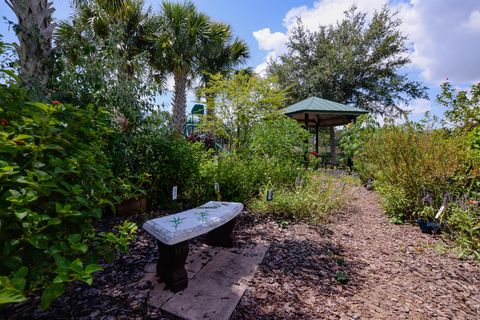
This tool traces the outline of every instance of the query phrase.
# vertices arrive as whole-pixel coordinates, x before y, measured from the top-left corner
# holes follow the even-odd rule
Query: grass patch
[[[323,217],[334,210],[342,207],[348,200],[351,196],[351,190],[353,185],[357,183],[355,178],[350,176],[331,176],[333,175],[317,172],[308,172],[302,181],[298,182],[296,186],[288,188],[286,187],[274,188],[274,195],[272,201],[267,201],[267,188],[256,197],[251,200],[248,204],[250,211],[257,214],[269,215],[279,220],[300,220],[315,224],[320,222]]]

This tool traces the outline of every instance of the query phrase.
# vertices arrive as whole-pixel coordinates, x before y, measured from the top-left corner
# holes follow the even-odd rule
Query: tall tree
[[[146,52],[148,48],[148,41],[152,16],[150,8],[144,10],[144,0],[117,0],[113,1],[101,0],[91,0],[85,1],[75,0],[75,11],[71,22],[62,22],[57,33],[57,41],[64,51],[62,52],[70,55],[70,59],[74,61],[82,47],[74,46],[63,46],[63,44],[68,44],[73,37],[86,45],[96,46],[96,50],[106,50],[105,44],[114,34],[116,39],[116,54],[123,57],[123,63],[119,66],[119,70],[123,76],[129,78],[133,77],[134,72],[133,67],[133,62],[137,56]]]
[[[231,26],[223,23],[214,23],[212,27],[218,29],[217,33],[219,36],[216,40],[204,54],[202,54],[199,60],[199,67],[201,74],[201,86],[205,87],[209,85],[212,75],[219,74],[223,76],[227,75],[237,67],[245,63],[247,58],[249,57],[249,48],[245,41],[233,37]],[[206,96],[207,104],[207,116],[211,118],[215,116],[214,96],[210,95]]]
[[[206,53],[214,42],[220,35],[223,31],[218,28],[213,28],[211,19],[205,14],[198,11],[194,4],[190,2],[182,3],[174,3],[164,1],[162,5],[161,13],[158,19],[158,33],[155,41],[153,59],[154,65],[161,70],[165,69],[170,71],[173,75],[174,79],[174,94],[172,103],[173,125],[177,131],[183,132],[186,122],[186,89],[191,86],[193,78],[198,74],[200,56]]]
[[[238,148],[242,148],[248,144],[249,135],[254,125],[259,123],[265,119],[265,117],[271,116],[285,106],[285,91],[277,86],[274,78],[262,78],[257,75],[251,75],[247,72],[240,72],[230,77],[223,77],[219,74],[213,75],[210,80],[212,84],[202,90],[202,94],[206,95],[210,94],[215,97],[215,103],[216,111],[220,119],[214,127],[214,132],[217,137],[225,138],[229,151],[234,151]],[[201,127],[206,126],[208,131],[211,127],[208,123],[202,122]]]
[[[52,46],[53,32],[56,24],[52,22],[52,15],[54,11],[53,3],[46,0],[5,0],[6,4],[10,7],[17,17],[18,21],[14,28],[19,40],[18,52],[20,60],[20,77],[24,85],[33,92],[37,98],[41,98],[47,95],[47,85],[49,81],[50,73],[52,65]]]
[[[123,129],[128,128],[134,129],[143,121],[145,114],[154,109],[154,97],[161,88],[157,81],[153,81],[153,73],[149,63],[150,33],[153,28],[153,16],[149,7],[145,9],[143,0],[121,0],[114,7],[111,0],[90,0],[88,1],[77,1],[71,21],[61,22],[56,34],[57,56],[56,63],[56,94],[59,99],[83,105],[91,103],[105,107],[115,114],[117,121]],[[155,71],[159,78],[164,79],[164,74]]]
[[[406,74],[401,74],[401,69],[410,63],[405,36],[398,30],[401,23],[396,14],[385,5],[380,11],[376,11],[369,22],[365,13],[360,12],[353,5],[345,14],[345,18],[335,25],[323,26],[317,31],[308,31],[300,21],[292,31],[287,44],[288,53],[280,57],[279,61],[270,63],[267,73],[277,76],[282,86],[290,88],[291,99],[297,101],[312,96],[316,96],[342,103],[351,103],[377,114],[394,115],[404,112],[402,105],[415,98],[427,98],[426,87],[417,81],[410,81]]]

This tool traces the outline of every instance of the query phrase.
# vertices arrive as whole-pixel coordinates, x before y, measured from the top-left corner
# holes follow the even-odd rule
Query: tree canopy
[[[289,88],[292,102],[315,96],[346,104],[352,103],[359,107],[377,114],[394,115],[405,112],[402,105],[415,98],[427,98],[426,89],[420,82],[411,80],[400,71],[410,63],[406,38],[399,30],[401,20],[386,5],[382,10],[374,12],[372,19],[368,21],[366,13],[359,12],[356,6],[352,6],[345,14],[345,18],[336,24],[329,26],[321,26],[318,31],[309,31],[300,20],[291,32],[287,45],[289,51],[284,55],[280,56],[278,61],[271,61],[268,68],[268,74],[277,76],[281,85],[285,88]]]

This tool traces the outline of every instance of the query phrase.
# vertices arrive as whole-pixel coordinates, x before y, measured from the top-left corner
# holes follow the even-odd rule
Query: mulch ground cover
[[[480,319],[480,263],[470,260],[461,260],[450,253],[443,253],[437,248],[442,242],[440,238],[422,234],[417,226],[390,224],[380,208],[377,195],[362,188],[356,188],[351,202],[342,210],[329,216],[326,221],[316,226],[300,223],[286,225],[247,214],[242,215],[235,231],[237,244],[241,246],[260,239],[270,241],[270,247],[252,282],[232,315],[232,319],[465,319]],[[129,253],[97,274],[93,286],[76,283],[69,286],[67,293],[55,302],[47,312],[39,312],[39,297],[33,297],[26,303],[0,310],[0,318],[19,319],[177,319],[159,310],[149,308],[146,302],[148,297],[144,290],[152,285],[141,281],[145,265],[156,260],[156,246],[154,240],[140,228],[137,240],[133,243]],[[101,229],[108,230],[123,219],[114,219],[102,222]],[[144,220],[159,213],[128,218],[141,225]],[[192,245],[202,240],[198,238]]]

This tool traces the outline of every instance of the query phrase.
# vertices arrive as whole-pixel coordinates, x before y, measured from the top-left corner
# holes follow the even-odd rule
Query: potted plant
[[[120,215],[132,215],[145,212],[147,211],[147,188],[149,184],[149,174],[142,174],[140,175],[131,175],[126,178],[122,178],[118,177],[115,185],[116,189],[114,198],[115,202],[115,212]]]
[[[438,222],[438,218],[444,209],[440,208],[435,216],[435,209],[431,206],[427,206],[417,215],[420,216],[416,220],[420,228],[423,233],[434,234],[440,234],[443,224]]]

